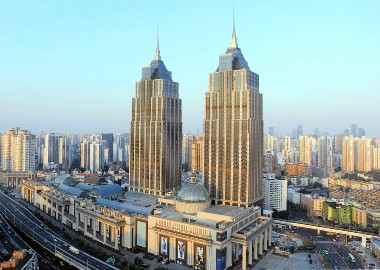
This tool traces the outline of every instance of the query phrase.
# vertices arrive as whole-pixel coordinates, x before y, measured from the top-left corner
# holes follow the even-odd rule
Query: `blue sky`
[[[208,89],[208,74],[217,68],[219,55],[225,52],[230,40],[232,28],[232,8],[234,4],[237,36],[238,43],[252,70],[260,75],[260,90],[263,94],[265,131],[268,126],[274,126],[280,134],[291,133],[292,128],[302,122],[305,132],[311,132],[314,128],[334,134],[348,128],[352,122],[365,129],[368,136],[380,136],[380,1],[185,1],[0,1],[0,132],[6,132],[12,125],[33,131],[60,132],[130,132],[131,101],[135,90],[135,82],[141,79],[141,67],[149,64],[153,57],[155,48],[157,25],[159,25],[161,55],[174,80],[178,82],[183,105],[183,132],[202,133],[205,93]]]

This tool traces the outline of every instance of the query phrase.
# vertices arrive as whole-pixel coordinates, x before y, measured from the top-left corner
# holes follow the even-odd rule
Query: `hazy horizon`
[[[130,129],[131,105],[135,90],[135,82],[141,79],[141,68],[149,64],[153,57],[156,45],[156,31],[159,23],[161,57],[175,81],[179,83],[179,93],[182,100],[183,133],[202,134],[205,93],[208,89],[208,74],[215,71],[218,65],[219,55],[225,53],[230,41],[232,29],[232,2],[188,2],[165,1],[165,5],[161,2],[134,2],[114,1],[110,4],[87,1],[73,2],[18,1],[14,2],[1,2],[0,31],[0,91],[1,97],[0,132],[4,133],[14,126],[30,130],[36,135],[39,129],[46,132],[93,133],[128,133]],[[237,39],[240,48],[252,71],[260,75],[260,92],[263,93],[265,134],[272,125],[279,135],[290,134],[298,124],[302,124],[304,133],[311,133],[316,128],[331,135],[342,132],[353,123],[365,129],[367,137],[380,137],[380,23],[380,1],[328,1],[310,2],[296,1],[250,2],[234,1]]]

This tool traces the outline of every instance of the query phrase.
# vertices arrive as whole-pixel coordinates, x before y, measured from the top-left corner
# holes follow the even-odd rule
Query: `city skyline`
[[[129,132],[131,102],[134,92],[134,82],[141,79],[140,67],[151,60],[155,48],[156,26],[160,23],[160,41],[161,53],[175,75],[173,79],[181,84],[180,97],[183,101],[183,133],[201,134],[204,115],[204,95],[208,87],[208,74],[216,68],[217,57],[212,52],[223,52],[230,34],[232,9],[231,4],[217,6],[212,3],[195,3],[190,7],[172,1],[169,10],[154,4],[147,7],[139,3],[124,4],[120,2],[112,6],[76,4],[74,9],[69,5],[26,3],[1,3],[1,9],[6,11],[0,21],[4,25],[0,48],[3,53],[3,63],[0,67],[0,78],[3,112],[0,117],[0,132],[4,134],[11,126],[18,126],[36,133],[39,129],[48,132]],[[380,54],[378,50],[380,29],[377,23],[379,3],[375,1],[362,3],[351,1],[328,3],[300,3],[295,1],[287,4],[290,12],[283,14],[283,3],[249,3],[242,8],[237,1],[235,5],[237,37],[244,45],[246,58],[250,60],[250,66],[261,75],[261,91],[264,96],[264,130],[271,126],[278,130],[278,134],[291,134],[292,128],[302,123],[306,134],[318,127],[321,132],[340,133],[354,123],[366,130],[366,136],[379,137],[379,122],[371,119],[380,114],[376,102],[380,96],[379,66]],[[152,14],[158,15],[153,19],[148,18]],[[52,16],[56,10],[61,14]],[[197,20],[192,16],[197,11]],[[203,31],[204,26],[212,31]]]

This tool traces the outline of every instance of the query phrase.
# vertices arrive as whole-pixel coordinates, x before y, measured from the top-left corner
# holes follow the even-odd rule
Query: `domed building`
[[[190,183],[185,184],[178,192],[175,207],[176,211],[183,213],[196,213],[200,211],[203,211],[210,207],[211,203],[208,192],[203,185],[196,182],[196,177],[193,173],[190,180]]]

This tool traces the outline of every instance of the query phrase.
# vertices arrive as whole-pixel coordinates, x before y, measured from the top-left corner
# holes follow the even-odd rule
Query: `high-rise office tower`
[[[320,135],[319,129],[317,128],[315,128],[313,132],[313,136],[316,138],[318,138]]]
[[[113,156],[113,133],[101,133],[100,136],[100,140],[105,140],[107,143],[106,147],[104,144],[105,149],[109,148],[108,149],[108,159],[107,164],[108,162],[112,162],[114,161]]]
[[[334,157],[333,152],[333,138],[328,136],[323,136],[318,138],[317,142],[318,148],[318,166],[320,166],[332,168],[333,166]]]
[[[182,162],[183,170],[188,171],[191,169],[191,157],[192,151],[191,153],[192,145],[195,139],[194,135],[188,134],[187,135],[183,135],[182,144]]]
[[[27,130],[21,130],[17,127],[18,128],[12,128],[1,136],[1,144],[2,164],[1,169],[5,171],[13,172],[34,170],[35,168],[36,137]]]
[[[342,171],[347,172],[354,172],[355,168],[355,139],[351,136],[346,136],[343,138],[342,145]]]
[[[303,129],[302,124],[299,124],[297,127],[297,138],[300,138],[298,137],[303,136]]]
[[[365,136],[365,129],[363,128],[358,128],[358,137],[362,137]]]
[[[135,96],[132,101],[132,114],[130,140],[129,174],[130,178],[130,189],[136,191],[159,195],[163,195],[168,191],[179,188],[181,184],[182,132],[182,122],[181,99],[179,98],[178,83],[173,81],[171,74],[166,68],[160,56],[158,40],[155,55],[150,65],[142,68],[142,77],[141,81],[136,82],[136,87]]]
[[[269,127],[269,134],[270,136],[274,136],[274,127]]]
[[[354,136],[352,137],[357,137],[357,132],[358,132],[357,128],[357,124],[351,124],[351,134],[350,135]]]
[[[231,41],[226,53],[219,56],[219,65],[216,72],[209,74],[209,88],[205,98],[204,145],[204,165],[203,182],[211,197],[216,203],[245,206],[260,203],[263,197],[262,189],[263,155],[263,138],[262,95],[259,91],[259,75],[251,71],[238,46],[235,33],[235,24],[233,24],[233,31]]]

